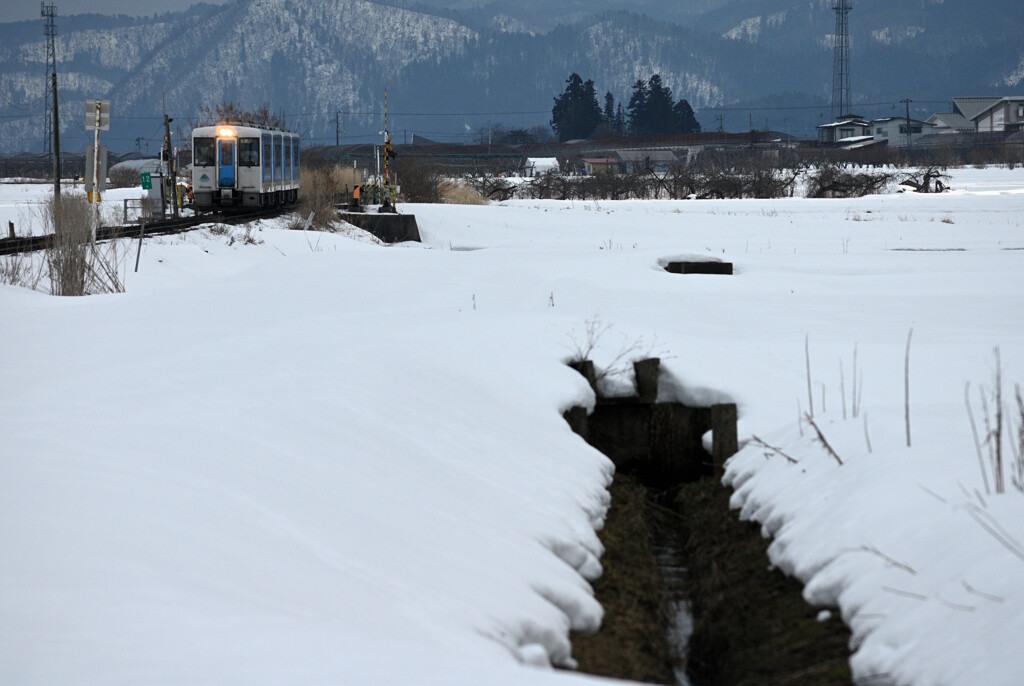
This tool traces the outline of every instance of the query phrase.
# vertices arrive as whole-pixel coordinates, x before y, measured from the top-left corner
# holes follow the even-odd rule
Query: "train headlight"
[[[234,137],[235,133],[234,129],[227,127],[222,127],[218,129],[218,135],[221,137]]]

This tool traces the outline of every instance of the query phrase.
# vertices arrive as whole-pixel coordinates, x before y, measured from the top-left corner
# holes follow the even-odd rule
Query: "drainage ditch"
[[[635,363],[637,395],[626,398],[599,398],[592,414],[575,407],[564,415],[572,428],[616,463],[616,476],[611,487],[612,502],[601,538],[605,546],[604,573],[593,588],[606,613],[600,632],[573,635],[573,653],[582,672],[649,683],[701,686],[850,685],[848,631],[839,619],[804,603],[799,583],[770,567],[759,525],[740,521],[728,506],[729,493],[718,480],[723,462],[737,450],[735,404],[694,407],[657,401],[658,359]],[[586,361],[572,365],[597,389],[593,365]],[[712,454],[703,449],[702,436],[712,431]]]

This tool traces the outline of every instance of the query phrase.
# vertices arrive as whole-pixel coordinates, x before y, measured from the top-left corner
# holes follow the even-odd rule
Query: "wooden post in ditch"
[[[738,437],[737,426],[738,412],[736,403],[711,405],[712,447],[712,457],[714,473],[717,477],[724,472],[724,462],[738,451]]]
[[[640,360],[633,363],[636,381],[637,392],[640,402],[649,403],[656,403],[658,392],[658,380],[660,365],[660,358],[649,358],[644,360]]]
[[[567,363],[569,366],[583,376],[591,387],[595,394],[597,394],[597,382],[595,365],[592,360],[580,360]]]

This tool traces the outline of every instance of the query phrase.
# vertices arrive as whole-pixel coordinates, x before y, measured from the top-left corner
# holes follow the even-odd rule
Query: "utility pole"
[[[911,129],[909,111],[909,104],[913,101],[910,99],[902,99],[900,102],[905,104],[906,108],[906,116],[905,120],[907,153],[909,155],[911,147]]]
[[[170,181],[171,187],[172,211],[175,219],[179,218],[177,190],[175,167],[172,157],[171,140],[169,124],[174,120],[167,117],[165,95],[162,94],[163,99],[164,121],[165,134],[164,143],[164,147],[167,165],[167,177]]]
[[[340,146],[340,111],[336,111],[336,147]]]

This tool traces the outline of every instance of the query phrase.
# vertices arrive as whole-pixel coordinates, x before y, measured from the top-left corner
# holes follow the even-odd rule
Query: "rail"
[[[100,226],[96,232],[96,241],[114,240],[121,238],[138,238],[140,233],[144,236],[162,235],[186,232],[204,224],[214,223],[229,224],[238,224],[258,219],[275,217],[294,210],[290,208],[273,208],[273,209],[239,213],[214,213],[176,219],[156,220],[140,224],[125,224],[117,226]],[[55,234],[47,234],[38,236],[20,236],[0,238],[0,255],[7,255],[45,250],[53,246]]]

